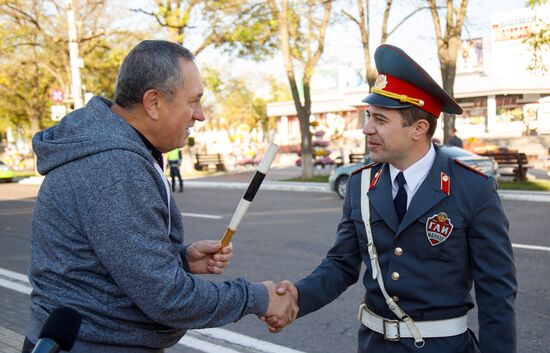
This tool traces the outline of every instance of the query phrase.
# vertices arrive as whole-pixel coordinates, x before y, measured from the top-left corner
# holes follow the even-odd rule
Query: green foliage
[[[546,180],[535,180],[531,181],[517,182],[512,182],[498,181],[498,189],[507,190],[516,190],[539,191],[550,191],[550,181]]]
[[[296,182],[307,182],[324,183],[328,183],[328,180],[329,176],[327,175],[316,175],[318,176],[314,176],[311,178],[307,178],[305,179],[301,177],[297,177],[283,180],[283,181]]]
[[[547,19],[536,16],[538,7],[548,4],[548,0],[527,0],[527,5],[532,8],[535,13],[534,31],[525,38],[523,42],[527,44],[532,53],[531,63],[527,68],[532,71],[548,72],[548,64],[544,61],[545,55],[544,54],[550,52],[550,23],[546,22]]]
[[[222,82],[220,71],[211,67],[202,69],[203,81],[208,90],[213,94],[205,100],[205,110],[208,116],[207,125],[213,128],[229,131],[229,138],[233,140],[240,134],[249,133],[256,129],[267,124],[266,107],[266,102],[262,97],[257,97],[244,80],[224,74],[225,78]]]
[[[204,101],[204,107],[207,117],[207,127],[228,131],[230,140],[234,140],[245,134],[260,130],[267,132],[274,128],[277,119],[267,117],[266,112],[267,101],[291,100],[291,96],[287,85],[277,80],[272,76],[260,77],[255,75],[253,80],[249,77],[236,77],[231,75],[228,69],[220,69],[209,66],[201,68],[201,76],[206,89],[206,93]],[[256,93],[254,86],[262,87],[262,96]],[[268,91],[263,89],[269,87]]]
[[[288,86],[288,84],[280,81],[272,75],[266,77],[267,84],[270,88],[271,96],[268,100],[268,102],[277,102],[288,101],[292,100],[292,95]]]
[[[130,49],[129,41],[126,35],[114,36],[110,42],[105,38],[98,38],[97,45],[95,45],[86,52],[85,65],[81,70],[82,82],[87,91],[99,96],[109,98],[113,98],[116,78],[118,73],[118,69],[122,61]],[[114,41],[121,43],[126,43],[126,45],[115,47]],[[137,44],[137,41],[131,45]]]
[[[225,15],[229,17],[221,28],[224,34],[215,46],[223,49],[227,52],[231,52],[242,58],[249,58],[258,61],[274,54],[278,48],[277,36],[275,34],[278,28],[277,22],[269,11],[265,11],[267,6],[259,4],[254,1],[238,1],[238,7],[225,7]]]
[[[142,8],[135,10],[155,18],[157,26],[166,31],[169,40],[186,45],[190,42],[187,38],[192,37],[194,42],[199,42],[198,46],[194,51],[195,56],[211,45],[226,51],[233,52],[242,57],[247,57],[258,60],[273,53],[277,47],[276,39],[270,34],[277,25],[270,19],[270,13],[265,11],[265,6],[258,1],[238,0],[207,0],[203,1],[191,0],[157,0],[153,11]],[[200,32],[192,30],[195,28],[205,28]]]
[[[30,130],[29,136],[37,130],[54,124],[50,119],[50,107],[52,103],[48,96],[54,87],[60,87],[65,93],[65,98],[69,98],[70,82],[69,53],[66,6],[65,1],[51,0],[29,0],[23,1],[5,0],[0,2],[0,75],[0,133],[10,126],[18,126]],[[140,36],[139,32],[130,33],[108,29],[112,22],[103,0],[74,1],[74,5],[78,36],[79,53],[84,63],[81,73],[82,85],[90,92],[108,97],[112,96],[119,64],[130,47],[137,43]]]

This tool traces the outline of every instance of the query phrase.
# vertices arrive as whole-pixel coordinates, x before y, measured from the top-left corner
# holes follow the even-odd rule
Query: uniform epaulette
[[[353,175],[359,172],[360,172],[365,169],[371,168],[379,164],[376,162],[372,162],[352,172],[351,175]]]
[[[488,178],[488,176],[480,170],[474,166],[466,164],[456,159],[453,160],[459,165],[476,173],[486,178]]]

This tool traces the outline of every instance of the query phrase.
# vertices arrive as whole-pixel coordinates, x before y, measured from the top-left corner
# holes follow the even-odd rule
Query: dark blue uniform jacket
[[[415,348],[412,339],[402,339],[398,342],[386,341],[383,336],[361,325],[359,332],[359,352],[393,352],[451,353],[465,352],[502,353],[516,351],[516,330],[514,304],[517,286],[511,244],[508,235],[508,222],[498,195],[494,178],[485,176],[458,163],[436,148],[436,158],[428,175],[414,196],[400,225],[392,201],[391,183],[388,164],[379,164],[372,167],[371,179],[382,168],[382,174],[368,193],[371,215],[371,226],[385,285],[389,295],[397,297],[400,307],[415,320],[437,320],[461,316],[474,307],[470,291],[474,282],[479,324],[479,349],[471,332],[452,337],[427,339],[423,349]],[[343,214],[338,226],[336,241],[321,264],[307,277],[296,283],[299,293],[299,316],[303,316],[324,306],[336,298],[359,278],[361,264],[365,262],[367,269],[362,281],[366,289],[365,302],[370,309],[381,316],[392,319],[397,318],[388,308],[377,283],[372,277],[367,249],[367,238],[361,211],[361,171],[350,176],[343,208]],[[453,227],[451,234],[441,243],[432,246],[427,236],[426,225],[428,219],[442,212],[446,213]],[[450,195],[442,190],[442,173],[450,177]],[[390,275],[396,271],[400,279],[394,280]],[[399,247],[403,252],[398,256],[394,250]]]

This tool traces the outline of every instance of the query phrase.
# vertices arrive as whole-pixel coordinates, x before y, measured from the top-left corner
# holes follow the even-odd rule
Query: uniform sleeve
[[[351,217],[350,196],[351,192],[348,192],[344,200],[343,211],[342,217],[338,225],[336,241],[332,248],[328,252],[325,258],[317,268],[308,276],[295,284],[299,292],[299,316],[303,316],[317,310],[331,302],[347,289],[351,285],[357,282],[360,272],[362,262],[354,223]]]
[[[475,285],[476,300],[478,307],[479,333],[481,352],[507,353],[516,352],[516,322],[514,305],[517,288],[516,272],[511,244],[508,234],[508,221],[504,212],[501,201],[496,190],[496,183],[494,178],[488,178],[483,186],[479,203],[475,211],[469,231],[469,238],[473,276]]]
[[[221,326],[237,320],[247,314],[264,314],[267,309],[268,299],[267,288],[260,284],[253,284],[243,279],[218,283],[207,281],[186,272],[183,266],[179,245],[172,242],[167,234],[167,208],[158,189],[153,181],[129,179],[114,184],[99,193],[87,217],[87,232],[94,252],[119,288],[152,320],[170,327],[189,329]]]

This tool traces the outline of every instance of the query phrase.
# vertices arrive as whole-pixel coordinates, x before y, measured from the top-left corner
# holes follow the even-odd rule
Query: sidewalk
[[[277,167],[271,168],[267,174],[265,179],[261,186],[262,190],[294,191],[299,192],[313,192],[334,193],[330,188],[328,183],[304,182],[287,182],[282,180],[300,177],[300,167],[291,166],[289,167]],[[255,169],[245,171],[237,172],[216,173],[208,176],[194,177],[184,176],[184,188],[190,188],[240,189],[246,190],[255,173]],[[526,201],[537,202],[550,202],[550,192],[534,191],[508,190],[499,190],[498,192],[502,200]],[[43,177],[33,177],[20,181],[21,184],[41,184]],[[537,173],[537,175],[529,174],[531,178],[540,179],[550,179],[546,173]],[[331,169],[327,168],[325,169],[314,169],[320,175],[328,175]]]
[[[23,345],[24,336],[2,326],[0,326],[0,353],[20,353]]]
[[[304,182],[288,182],[282,181],[301,176],[299,167],[285,167],[283,168],[271,168],[261,186],[262,190],[296,191],[301,192],[318,192],[335,193],[330,188],[328,183]],[[254,170],[238,173],[225,173],[212,176],[196,178],[184,181],[185,187],[194,188],[242,189],[246,189],[256,170]],[[499,190],[498,192],[502,200],[526,201],[537,202],[550,202],[550,192],[511,190]],[[538,173],[535,179],[550,179],[547,174]],[[330,174],[330,169],[325,170],[315,170],[323,174]]]

